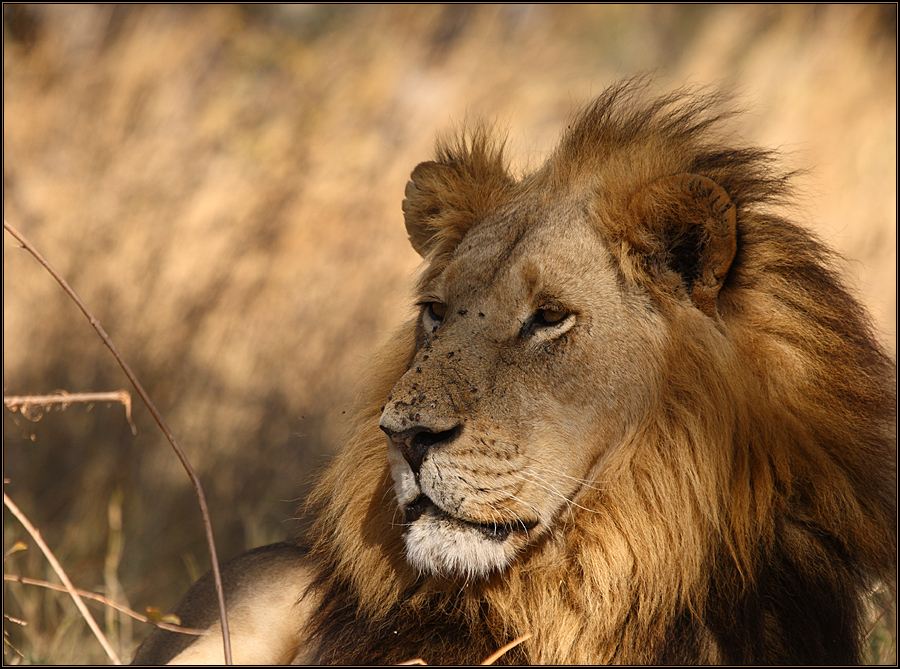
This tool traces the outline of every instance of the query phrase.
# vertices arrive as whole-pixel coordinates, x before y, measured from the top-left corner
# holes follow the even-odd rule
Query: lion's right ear
[[[508,174],[503,160],[502,145],[492,141],[487,128],[480,127],[462,135],[454,142],[438,144],[438,161],[423,162],[414,169],[407,185],[402,207],[406,226],[412,246],[423,258],[432,259],[455,248],[470,229],[482,220],[488,211],[495,208],[508,197],[516,181]]]
[[[434,244],[436,234],[450,222],[445,220],[449,209],[452,205],[447,195],[457,193],[462,186],[458,174],[454,168],[450,166],[428,161],[419,164],[412,172],[411,179],[406,186],[402,209],[408,234],[412,246],[423,258],[427,257]]]

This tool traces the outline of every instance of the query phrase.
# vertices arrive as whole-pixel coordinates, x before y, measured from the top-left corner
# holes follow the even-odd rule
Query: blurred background
[[[407,243],[400,206],[409,172],[430,155],[436,136],[469,118],[493,119],[509,131],[508,153],[516,170],[537,166],[555,143],[570,113],[619,78],[650,70],[661,93],[686,84],[722,84],[748,109],[738,125],[738,140],[781,149],[789,167],[807,169],[793,216],[843,254],[846,280],[868,307],[884,347],[896,354],[896,5],[219,5],[3,5],[3,218],[27,236],[81,295],[134,369],[194,465],[206,489],[221,560],[303,530],[293,519],[313,476],[341,440],[355,382],[371,353],[412,310],[408,292],[420,261]],[[135,437],[119,404],[99,404],[23,415],[3,409],[4,488],[42,533],[78,587],[108,593],[134,609],[169,608],[209,564],[199,511],[187,477],[144,406],[134,406]],[[3,395],[133,389],[88,323],[44,270],[4,232],[3,257]],[[4,621],[6,663],[107,662],[68,597],[28,585],[5,584],[4,611],[29,625]],[[4,508],[4,553],[20,539],[30,547],[6,559],[5,572],[56,581],[36,547]],[[126,661],[148,629],[97,607],[94,613]],[[895,661],[895,646],[889,641],[873,648],[872,661]]]

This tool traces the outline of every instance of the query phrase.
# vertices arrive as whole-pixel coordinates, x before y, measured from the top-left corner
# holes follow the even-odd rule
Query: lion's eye
[[[523,325],[519,335],[524,337],[536,335],[542,337],[555,337],[566,331],[575,324],[574,314],[562,306],[553,304],[537,310]]]
[[[435,301],[427,303],[427,313],[430,318],[438,322],[442,322],[446,314],[447,306],[440,302]]]
[[[534,320],[535,324],[539,326],[551,326],[561,323],[570,313],[561,309],[544,308],[537,311]]]

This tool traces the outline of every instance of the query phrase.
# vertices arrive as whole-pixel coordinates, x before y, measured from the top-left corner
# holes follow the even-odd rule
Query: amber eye
[[[574,313],[562,305],[554,303],[550,303],[545,307],[539,309],[527,320],[523,323],[520,332],[521,337],[539,336],[541,338],[554,338],[569,330],[575,323]]]
[[[561,309],[546,308],[538,310],[535,316],[534,321],[536,325],[543,325],[550,326],[558,324],[564,320],[569,314],[568,312]]]
[[[442,321],[446,315],[447,307],[445,304],[435,301],[427,304],[427,310],[429,317],[438,322]]]

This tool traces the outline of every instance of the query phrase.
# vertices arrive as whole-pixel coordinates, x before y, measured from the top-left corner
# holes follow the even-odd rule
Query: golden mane
[[[318,518],[312,533],[321,605],[307,632],[318,640],[322,662],[396,662],[420,656],[430,663],[475,663],[521,633],[536,635],[500,660],[504,662],[558,663],[754,662],[858,661],[868,588],[879,579],[896,586],[896,369],[875,341],[866,313],[842,285],[831,253],[810,234],[776,212],[790,197],[790,175],[777,170],[775,153],[726,143],[723,127],[732,116],[719,96],[682,91],[652,100],[641,82],[625,82],[607,91],[572,121],[558,148],[540,170],[518,178],[508,173],[500,146],[481,128],[439,146],[436,162],[445,177],[419,174],[419,192],[408,192],[404,213],[427,219],[428,235],[410,229],[413,246],[428,259],[424,281],[439,274],[487,210],[526,192],[552,199],[563,184],[590,194],[591,220],[615,260],[621,291],[645,290],[667,329],[643,363],[655,389],[642,419],[619,448],[604,457],[600,478],[585,487],[554,529],[504,570],[474,581],[419,574],[406,562],[379,416],[392,389],[416,356],[416,322],[406,323],[373,364],[354,418],[351,437],[317,487],[309,508]],[[729,196],[736,215],[737,250],[717,297],[714,316],[700,326],[679,306],[677,280],[686,274],[705,240],[689,229],[670,226],[673,210],[653,189],[658,180],[681,174],[698,175],[718,184]]]

